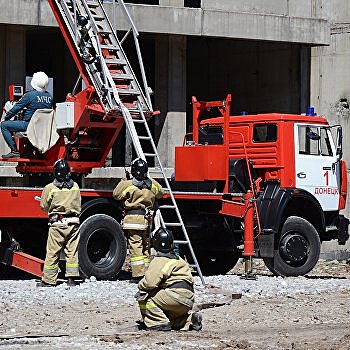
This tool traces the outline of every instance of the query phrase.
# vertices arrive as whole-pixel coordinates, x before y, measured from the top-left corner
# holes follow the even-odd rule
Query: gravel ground
[[[270,274],[261,261],[257,260],[255,267],[257,280],[245,280],[240,278],[243,266],[240,262],[228,275],[206,277],[206,287],[202,286],[198,277],[196,277],[196,309],[201,309],[204,317],[202,332],[160,332],[138,331],[134,322],[140,318],[138,307],[133,297],[137,290],[137,285],[129,283],[128,280],[98,281],[93,277],[76,287],[70,288],[63,282],[54,288],[37,288],[35,279],[9,280],[0,280],[0,349],[155,349],[246,349],[350,349],[350,267],[346,262],[320,261],[314,270],[307,277],[275,277]]]

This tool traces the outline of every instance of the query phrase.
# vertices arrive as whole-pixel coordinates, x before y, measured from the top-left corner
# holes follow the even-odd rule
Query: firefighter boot
[[[140,282],[143,277],[144,276],[141,276],[137,277],[132,277],[129,281],[129,283],[138,284]]]
[[[45,282],[41,280],[41,281],[36,284],[37,287],[52,287],[56,286],[54,284],[50,284]]]
[[[199,312],[194,312],[191,317],[191,324],[189,328],[191,330],[200,331],[202,328],[202,314],[198,313]]]
[[[140,330],[146,330],[147,328],[147,327],[143,321],[144,320],[138,320],[136,321],[137,325],[137,329]]]
[[[146,330],[155,331],[171,331],[171,327],[170,323],[166,323],[164,324],[158,325],[147,327],[146,326]]]
[[[76,286],[77,284],[75,281],[72,277],[68,277],[67,282],[67,286],[72,287]]]
[[[12,145],[11,150],[8,154],[2,155],[3,160],[4,159],[15,158],[19,158],[20,156],[20,155],[19,151],[18,151],[16,146],[13,146]]]

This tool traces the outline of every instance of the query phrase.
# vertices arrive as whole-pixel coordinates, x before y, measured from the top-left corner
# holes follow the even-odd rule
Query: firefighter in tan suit
[[[71,179],[70,167],[66,161],[61,159],[56,162],[54,166],[54,172],[55,180],[43,188],[40,204],[41,209],[49,215],[49,229],[44,267],[42,281],[37,285],[40,287],[55,286],[59,269],[58,265],[61,250],[64,249],[66,261],[66,273],[65,275],[68,279],[67,283],[70,287],[75,285],[74,279],[79,277],[78,253],[79,233],[79,216],[81,209],[81,198],[79,186]]]
[[[123,200],[126,213],[122,225],[128,237],[130,259],[130,263],[132,270],[132,278],[137,281],[144,276],[145,271],[149,264],[150,260],[149,233],[149,229],[152,224],[152,220],[154,204],[156,199],[160,199],[163,195],[163,190],[160,184],[154,180],[148,177],[148,165],[143,159],[137,158],[132,162],[131,169],[131,173],[134,178],[130,180],[122,179],[113,192],[113,197],[117,200]]]
[[[171,232],[163,228],[159,228],[154,235],[152,239],[152,246],[157,252],[156,256],[152,259],[143,279],[138,283],[139,291],[136,296],[138,301],[145,328],[151,330],[156,330],[167,331],[172,329],[177,330],[196,330],[198,331],[202,329],[202,315],[196,312],[191,314],[188,313],[192,309],[194,302],[193,278],[188,263],[174,253],[174,239]]]

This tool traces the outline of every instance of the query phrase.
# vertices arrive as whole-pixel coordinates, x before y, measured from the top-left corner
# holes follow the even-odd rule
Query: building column
[[[24,85],[25,81],[26,67],[26,33],[24,27],[10,26],[5,26],[0,33],[1,42],[0,51],[0,61],[3,68],[5,69],[1,71],[0,88],[0,94],[1,98],[0,102],[1,108],[0,115],[1,115],[4,102],[6,102],[8,98],[8,85],[15,84]],[[0,154],[8,153],[9,149],[6,144],[1,134],[0,139]]]
[[[156,39],[156,72],[155,93],[156,109],[161,110],[161,115],[155,117],[155,139],[158,140],[158,151],[163,167],[174,167],[175,146],[182,145],[184,136],[186,132],[186,55],[187,41],[185,36],[161,36]]]

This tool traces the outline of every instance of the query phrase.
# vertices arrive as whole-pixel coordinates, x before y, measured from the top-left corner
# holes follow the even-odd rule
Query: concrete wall
[[[350,163],[350,109],[344,104],[340,103],[340,99],[346,99],[350,105],[350,4],[348,0],[335,0],[333,1],[323,1],[323,15],[327,15],[330,21],[331,25],[330,46],[312,48],[310,88],[310,98],[311,104],[315,106],[316,110],[319,114],[324,115],[330,120],[332,124],[342,124],[344,136],[343,142],[344,152],[344,157],[349,169]],[[339,249],[335,244],[329,243],[324,245],[326,250],[337,250]],[[348,199],[346,209],[343,213],[350,218],[350,208]],[[350,242],[343,248],[350,249]],[[350,184],[348,191],[350,194]],[[350,175],[348,170],[348,176]]]
[[[243,1],[235,0],[202,0],[202,7],[205,9],[215,9],[236,12],[242,12],[266,14],[295,17],[318,17],[322,12],[322,1],[316,0],[280,0],[276,1],[266,0],[247,0]]]
[[[205,0],[202,8],[192,8],[178,7],[178,1],[172,0],[176,6],[140,5],[128,5],[130,13],[140,32],[171,34],[240,38],[256,40],[266,40],[318,44],[328,44],[329,36],[329,26],[327,21],[315,15],[310,17],[311,12],[302,10],[299,17],[290,9],[291,15],[285,13],[280,7],[280,1],[273,1],[271,6],[267,0],[263,2],[268,8],[264,14],[262,10],[263,6],[251,7],[249,11],[240,5],[246,1],[232,0],[233,7],[228,6],[231,0],[222,1],[212,2],[212,6],[205,6]],[[34,0],[13,0],[9,2],[5,0],[0,0],[0,23],[49,26],[56,26],[56,22],[46,1]],[[128,28],[124,19],[118,9],[115,21],[120,29]],[[111,3],[106,3],[105,7],[112,20],[113,17],[113,7]],[[307,4],[314,1],[308,0]]]
[[[350,31],[342,33],[334,33],[331,37],[331,43],[330,47],[314,48],[312,50],[311,75],[311,101],[318,113],[325,115],[334,123],[341,123],[345,129],[344,140],[344,158],[350,165],[350,134],[350,109],[345,107],[340,103],[340,99],[346,99],[350,102]]]
[[[307,18],[316,18],[329,20],[332,22],[345,22],[349,19],[350,11],[346,0],[274,0],[242,0],[202,0],[202,8],[206,10],[217,10],[235,12],[243,12],[257,14],[276,15],[281,16]]]
[[[322,5],[317,7],[318,15],[323,18],[327,18],[332,24],[333,29],[336,23],[349,23],[350,14],[350,10],[349,1],[345,0],[314,0]]]
[[[186,60],[187,54],[187,38],[184,36],[160,36],[156,38],[156,64],[155,99],[156,103],[155,107],[161,111],[161,115],[155,118],[155,137],[158,141],[158,150],[163,166],[174,166],[174,154],[175,146],[182,145],[184,134],[186,130],[186,115],[187,89],[186,85],[187,69],[187,64]]]

